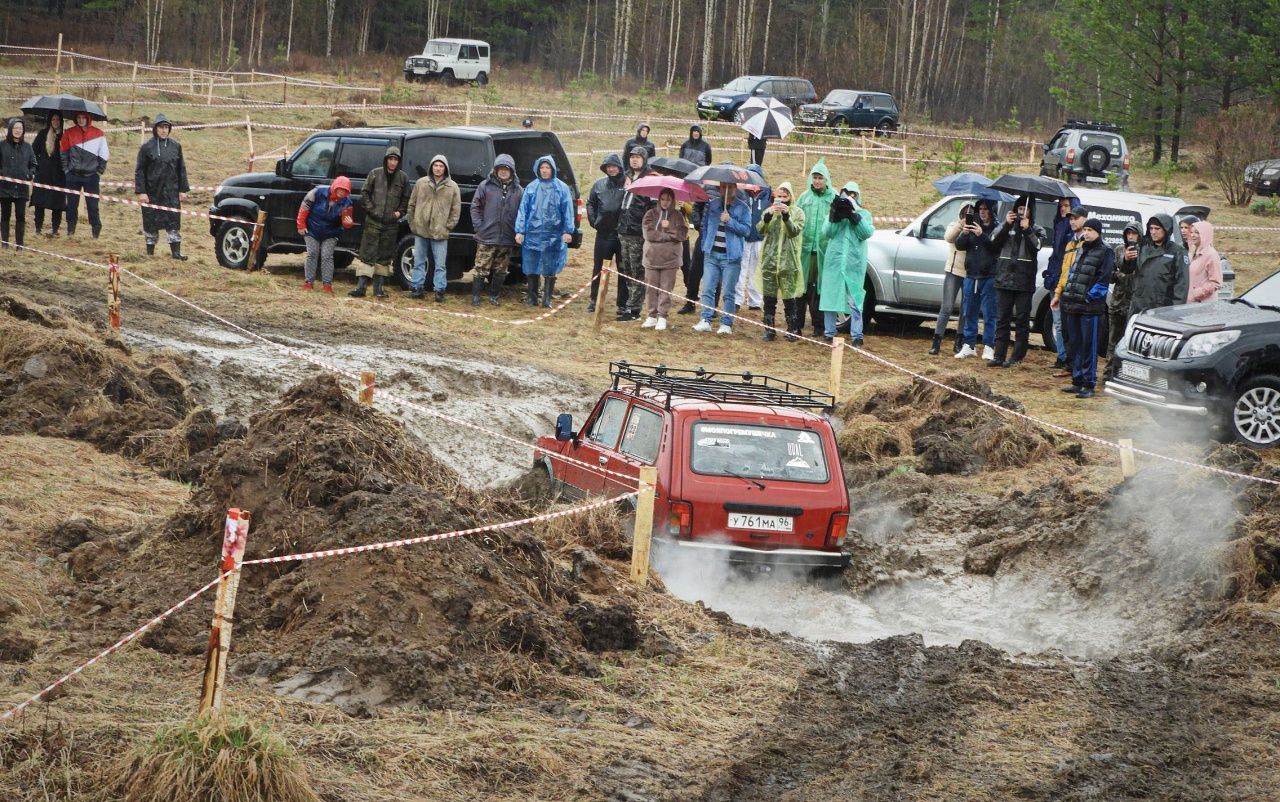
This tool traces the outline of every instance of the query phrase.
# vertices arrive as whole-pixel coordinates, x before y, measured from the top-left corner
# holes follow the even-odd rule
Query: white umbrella
[[[741,127],[759,139],[782,139],[794,128],[792,113],[789,107],[774,98],[752,97],[742,103],[737,113],[737,120]]]

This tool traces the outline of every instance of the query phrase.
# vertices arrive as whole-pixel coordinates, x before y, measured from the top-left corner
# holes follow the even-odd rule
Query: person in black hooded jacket
[[[703,131],[700,125],[695,124],[690,127],[689,138],[680,146],[679,157],[699,166],[706,166],[712,164],[712,150],[710,145],[705,141]]]
[[[600,273],[605,259],[612,260],[616,268],[621,253],[618,235],[618,229],[625,192],[625,178],[622,160],[615,154],[609,153],[599,166],[605,176],[594,182],[586,205],[587,221],[596,232],[593,260],[591,299],[587,308],[588,313],[595,312]]]
[[[641,124],[638,128],[635,136],[627,140],[624,146],[621,156],[625,163],[635,147],[640,147],[644,149],[646,153],[646,161],[656,156],[656,147],[649,138],[650,128],[649,124]]]
[[[1010,367],[1020,364],[1027,352],[1030,329],[1031,302],[1037,279],[1037,261],[1040,244],[1047,238],[1044,230],[1033,223],[1028,201],[1020,200],[1015,211],[1008,212],[1006,220],[992,239],[992,246],[1000,251],[996,263],[994,283],[997,296],[997,318],[994,356],[986,363],[992,367]],[[1010,342],[1011,328],[1014,334],[1013,354],[1006,359]]]
[[[1080,231],[1083,241],[1080,252],[1071,265],[1061,296],[1062,318],[1072,376],[1072,386],[1062,388],[1064,392],[1073,392],[1080,398],[1093,398],[1096,381],[1096,368],[1101,321],[1107,310],[1107,296],[1114,269],[1115,253],[1102,240],[1102,224],[1098,219],[1092,218],[1085,221]]]

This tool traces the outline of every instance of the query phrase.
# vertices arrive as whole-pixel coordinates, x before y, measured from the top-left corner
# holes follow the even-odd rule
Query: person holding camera
[[[1004,223],[992,240],[992,245],[999,250],[994,281],[997,299],[997,316],[994,355],[987,363],[990,367],[1013,367],[1021,363],[1027,353],[1030,329],[1031,302],[1035,287],[1037,258],[1041,243],[1046,237],[1044,230],[1033,222],[1029,198],[1017,202],[1016,209],[1008,212]],[[1014,341],[1012,355],[1008,355],[1012,330]]]
[[[944,269],[944,283],[941,302],[929,355],[939,355],[941,348],[941,343],[944,336],[959,294],[962,290],[966,274],[964,264],[966,255],[964,251],[958,250],[955,244],[966,222],[973,222],[975,218],[972,204],[965,204],[961,208],[957,219],[949,224],[944,234],[944,240],[950,244],[950,253]],[[963,309],[961,307],[957,322],[956,353],[960,350],[963,340]]]
[[[967,216],[955,243],[956,250],[965,253],[965,275],[962,294],[962,322],[963,344],[954,357],[965,358],[977,356],[978,322],[982,322],[984,347],[982,359],[991,359],[994,355],[996,300],[993,284],[996,250],[992,243],[992,237],[996,229],[994,214],[989,201],[981,200],[976,203],[976,214],[972,219]]]
[[[1147,237],[1140,241],[1133,262],[1126,258],[1119,268],[1123,272],[1133,274],[1133,290],[1129,313],[1131,317],[1154,308],[1186,303],[1189,287],[1189,258],[1185,249],[1171,238],[1175,226],[1171,216],[1161,213],[1153,216],[1147,221]]]
[[[867,241],[874,233],[872,214],[860,205],[860,187],[855,181],[848,181],[833,201],[829,215],[829,240],[820,278],[820,309],[824,314],[824,341],[835,342],[837,314],[849,315],[849,331],[853,346],[863,346],[863,324],[862,307],[865,296],[865,279],[867,260]]]
[[[777,188],[771,205],[765,210],[757,229],[763,236],[762,256],[757,280],[763,297],[763,321],[766,327],[763,338],[766,342],[776,340],[775,324],[778,296],[783,299],[787,341],[794,342],[801,332],[796,311],[805,292],[801,253],[805,223],[804,211],[797,205],[792,205],[793,189],[790,182],[783,181]]]

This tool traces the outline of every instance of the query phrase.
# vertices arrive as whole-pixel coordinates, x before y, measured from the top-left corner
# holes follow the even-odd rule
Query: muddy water
[[[435,411],[528,442],[554,429],[555,415],[563,410],[580,418],[595,400],[594,394],[560,377],[535,368],[439,354],[402,347],[384,347],[347,343],[331,344],[275,334],[276,341],[306,352],[320,360],[351,371],[373,370],[380,388]],[[189,377],[197,398],[219,416],[232,415],[243,419],[276,400],[280,392],[320,370],[267,345],[219,327],[192,325],[176,329],[168,326],[163,336],[133,329],[125,334],[131,345],[149,349],[170,348],[190,358]],[[472,487],[488,487],[515,479],[532,464],[532,450],[392,402],[378,406],[394,415]]]

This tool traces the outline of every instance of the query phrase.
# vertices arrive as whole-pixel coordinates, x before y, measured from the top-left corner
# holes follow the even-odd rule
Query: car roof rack
[[[765,375],[754,374],[748,371],[738,373],[669,367],[662,365],[637,365],[624,361],[610,362],[609,368],[615,391],[624,382],[656,390],[666,395],[666,407],[670,407],[672,396],[724,402],[733,402],[815,409],[831,412],[834,408],[835,400],[833,395],[807,386]]]
[[[1068,119],[1061,129],[1079,129],[1092,130],[1115,133],[1121,133],[1123,129],[1121,125],[1090,120]]]

